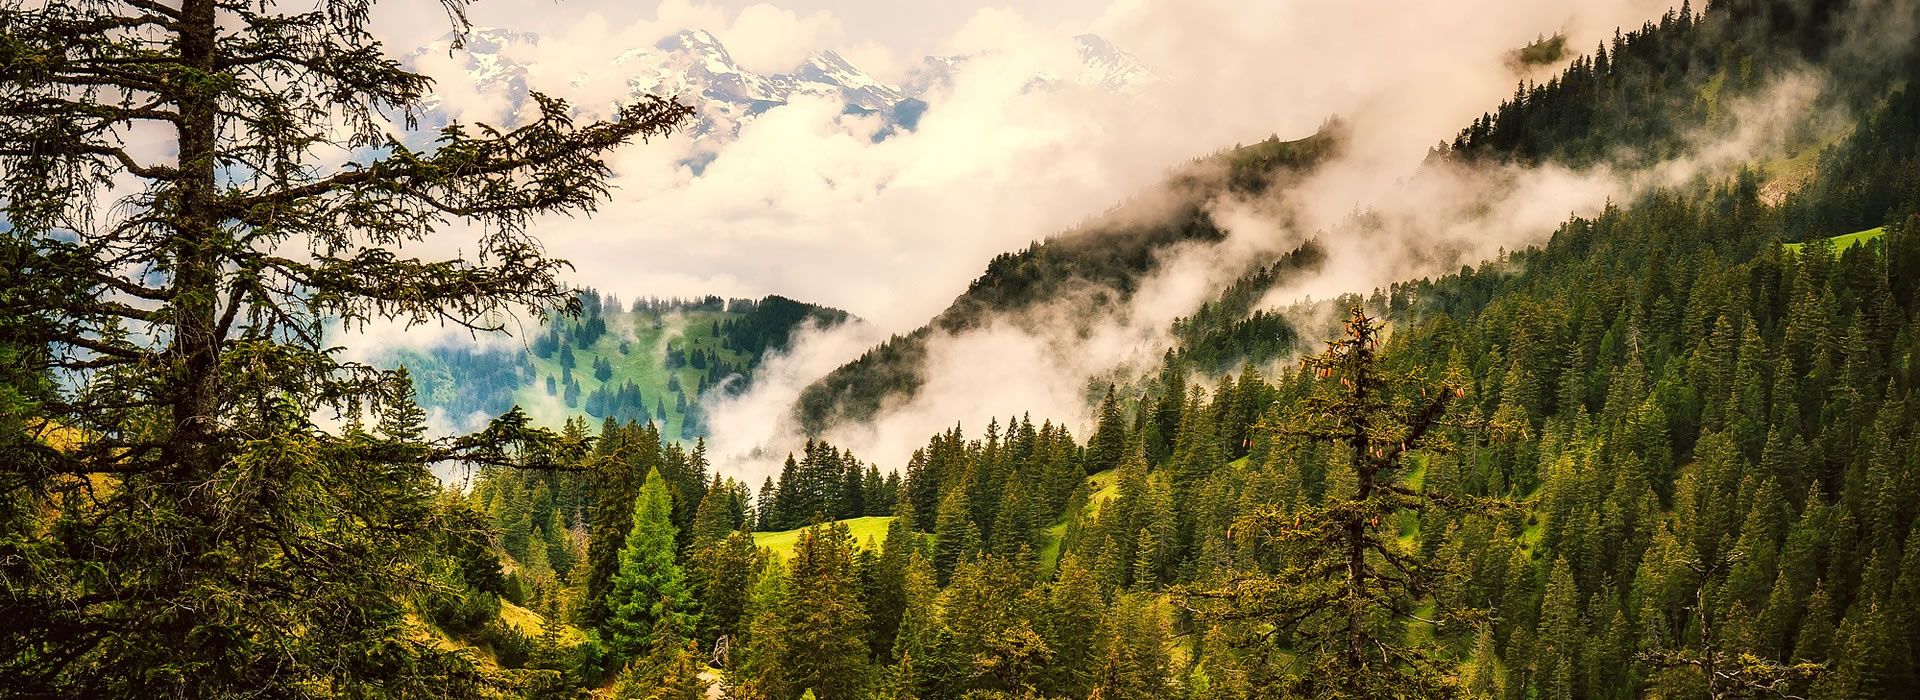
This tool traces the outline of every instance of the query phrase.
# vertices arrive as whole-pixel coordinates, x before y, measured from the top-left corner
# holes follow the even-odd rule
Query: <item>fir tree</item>
[[[493,329],[503,314],[526,308],[571,310],[560,261],[548,258],[526,227],[539,214],[589,212],[606,195],[607,153],[637,138],[664,135],[691,111],[657,96],[637,99],[604,122],[576,122],[565,103],[534,93],[528,117],[511,130],[448,124],[428,151],[415,150],[387,131],[388,116],[416,114],[431,89],[429,78],[406,70],[372,35],[372,3],[329,0],[301,7],[184,0],[173,3],[10,3],[0,6],[0,187],[6,340],[35,350],[7,356],[8,385],[51,399],[23,404],[10,392],[7,411],[26,406],[29,425],[60,425],[87,437],[77,449],[54,450],[14,424],[5,431],[7,501],[40,497],[64,479],[103,486],[85,512],[62,508],[4,536],[23,545],[8,558],[34,562],[9,575],[5,618],[15,637],[39,641],[0,650],[10,692],[47,696],[177,696],[344,694],[484,695],[489,675],[452,649],[416,642],[405,621],[406,603],[445,528],[469,525],[436,513],[431,462],[558,468],[572,450],[513,410],[477,434],[442,440],[378,438],[359,430],[356,415],[379,415],[410,402],[413,386],[332,352],[335,323],[350,330],[381,320]],[[470,259],[424,260],[412,254],[441,227],[458,221],[486,230]],[[30,375],[64,374],[64,390],[13,379],[22,368]],[[466,2],[444,4],[463,33]],[[346,428],[314,423],[319,415],[348,417]]]
[[[633,519],[619,558],[619,569],[613,580],[608,605],[612,613],[609,623],[609,644],[613,652],[626,658],[635,658],[661,642],[655,638],[664,632],[673,635],[672,647],[692,636],[696,617],[683,573],[675,559],[675,529],[671,521],[671,499],[668,485],[657,469],[649,472],[633,507]]]
[[[869,683],[868,646],[864,632],[867,619],[854,560],[855,544],[845,523],[816,523],[801,532],[789,562],[788,587],[781,626],[785,686],[796,691],[810,691],[822,700],[856,699]]]

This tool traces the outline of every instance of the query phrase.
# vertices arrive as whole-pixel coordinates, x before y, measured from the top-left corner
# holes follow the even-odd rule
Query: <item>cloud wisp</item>
[[[915,395],[888,404],[873,420],[835,425],[823,437],[887,466],[897,466],[931,434],[960,423],[976,431],[988,421],[1022,411],[1063,422],[1082,435],[1090,428],[1089,403],[1103,380],[1133,378],[1155,371],[1162,351],[1171,345],[1170,322],[1195,310],[1239,275],[1313,239],[1325,254],[1323,264],[1272,289],[1259,306],[1284,311],[1308,300],[1369,291],[1396,281],[1439,275],[1542,241],[1570,215],[1593,216],[1610,201],[1624,201],[1652,188],[1681,186],[1703,175],[1724,175],[1745,162],[1784,155],[1785,131],[1803,118],[1819,94],[1820,78],[1794,74],[1729,107],[1725,128],[1693,135],[1687,156],[1634,167],[1602,165],[1576,170],[1561,166],[1422,164],[1426,145],[1453,134],[1449,128],[1418,139],[1406,136],[1404,123],[1366,109],[1353,113],[1341,154],[1281,192],[1214,198],[1205,208],[1214,225],[1229,234],[1217,243],[1185,243],[1162,251],[1158,265],[1121,309],[1092,321],[1075,316],[1089,307],[1069,295],[1011,317],[999,317],[964,332],[931,335],[920,374],[925,383]],[[778,410],[789,406],[808,382],[804,372],[791,383],[775,380],[739,402],[757,403],[765,420],[742,426],[716,423],[716,451],[725,463],[746,474],[765,474],[774,446],[799,440],[790,419]],[[1394,103],[1400,116],[1409,105]],[[737,410],[724,402],[716,410]]]
[[[1507,52],[1544,33],[1566,32],[1572,46],[1586,46],[1667,9],[1661,1],[1571,2],[1320,3],[1303,0],[1257,4],[1120,0],[1080,27],[1032,21],[1010,10],[978,10],[939,45],[943,52],[976,56],[936,96],[915,130],[874,141],[886,124],[878,116],[848,114],[833,100],[803,97],[760,115],[720,149],[675,138],[623,151],[615,160],[615,197],[594,218],[544,222],[538,227],[551,253],[575,262],[577,282],[627,297],[692,293],[747,297],[773,293],[850,310],[872,325],[805,334],[789,357],[771,359],[752,393],[709,408],[717,457],[776,452],[793,437],[777,419],[800,387],[884,337],[913,328],[947,305],[993,256],[1050,235],[1153,186],[1194,156],[1275,134],[1303,136],[1333,113],[1347,119],[1355,135],[1339,163],[1301,188],[1293,211],[1308,213],[1295,226],[1278,226],[1270,202],[1220,201],[1210,207],[1215,223],[1231,233],[1224,244],[1174,252],[1117,323],[1068,340],[1023,337],[1025,323],[1002,323],[938,344],[929,356],[928,391],[862,435],[842,435],[847,445],[891,468],[903,463],[906,448],[939,428],[1027,409],[1082,427],[1086,378],[1143,355],[1155,361],[1167,321],[1184,314],[1251,259],[1284,251],[1405,180],[1431,146],[1507,95],[1519,79],[1508,65]],[[825,18],[798,30],[811,13],[731,13],[675,0],[626,25],[591,16],[540,37],[538,62],[551,66],[527,82],[590,106],[610,88],[602,60],[681,28],[712,27],[739,59],[746,25],[851,49]],[[1068,36],[1090,30],[1138,56],[1160,79],[1131,95],[1076,87],[1030,90],[1033,75],[1069,71],[1076,59]],[[1529,186],[1578,194],[1511,198],[1525,207],[1508,232],[1472,240],[1518,243],[1545,230],[1612,182],[1579,174],[1528,173]],[[1412,268],[1379,264],[1378,251],[1403,244],[1405,231],[1354,244],[1361,256],[1341,256],[1312,294],[1405,274]],[[877,75],[900,75],[911,62],[894,53],[847,51]],[[697,176],[685,163],[697,153],[711,159]],[[735,471],[756,473],[764,467],[743,460]],[[1365,269],[1337,271],[1346,259]]]

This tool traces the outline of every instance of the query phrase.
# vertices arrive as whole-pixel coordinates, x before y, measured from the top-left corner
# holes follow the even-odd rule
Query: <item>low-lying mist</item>
[[[1334,114],[1349,127],[1340,155],[1285,191],[1215,198],[1205,209],[1224,240],[1171,247],[1118,314],[1087,320],[1070,300],[934,338],[921,371],[926,386],[869,422],[835,427],[824,436],[887,468],[897,468],[931,433],[958,423],[975,432],[989,419],[1026,411],[1085,431],[1090,379],[1119,378],[1154,367],[1170,341],[1167,328],[1246,270],[1314,239],[1329,253],[1323,266],[1274,290],[1265,305],[1276,308],[1446,271],[1542,240],[1559,221],[1652,186],[1684,180],[1713,163],[1739,161],[1766,146],[1763,130],[1704,138],[1695,158],[1648,168],[1420,167],[1426,153],[1529,80],[1546,80],[1566,63],[1515,68],[1512,51],[1540,37],[1562,32],[1576,52],[1658,16],[1671,6],[1665,0],[1323,3],[1300,0],[1259,4],[1120,0],[1085,27],[1032,22],[1011,10],[982,10],[956,29],[941,50],[976,57],[936,94],[916,130],[874,141],[884,124],[822,99],[803,99],[769,110],[726,143],[673,138],[627,149],[615,159],[614,196],[595,217],[536,224],[551,254],[574,261],[576,283],[625,297],[707,294],[749,298],[770,293],[845,309],[867,322],[799,332],[788,351],[766,359],[745,394],[707,398],[711,451],[721,471],[758,480],[802,441],[789,410],[802,388],[891,335],[910,331],[951,302],[994,256],[1066,229],[1124,200],[1145,198],[1171,171],[1233,144],[1305,136]],[[627,47],[608,38],[676,30],[657,16],[629,30],[587,26],[542,34],[539,59],[559,67],[531,78],[532,87],[576,100],[587,117],[609,98],[606,61]],[[1079,86],[1031,90],[1032,75],[1062,70],[1064,40],[1079,31],[1093,31],[1138,57],[1159,79],[1125,96]],[[918,58],[846,51],[875,75],[903,75]],[[405,335],[435,335],[427,330],[343,339],[345,345],[379,347]],[[1782,84],[1777,105],[1754,105],[1755,115],[1786,108],[1806,95]],[[700,152],[711,158],[697,176],[685,163]],[[1361,210],[1378,225],[1342,226]],[[739,15],[708,12],[716,23],[741,24]],[[474,115],[501,118],[477,100]]]
[[[1271,288],[1258,309],[1323,316],[1330,309],[1306,302],[1371,291],[1398,281],[1443,275],[1545,240],[1560,223],[1658,188],[1685,186],[1698,178],[1727,176],[1743,164],[1786,156],[1787,129],[1805,121],[1819,94],[1820,77],[1796,73],[1728,105],[1719,129],[1686,135],[1685,156],[1658,160],[1625,151],[1592,166],[1470,164],[1437,158],[1422,163],[1423,145],[1410,158],[1393,156],[1381,145],[1400,142],[1404,125],[1387,114],[1360,111],[1349,118],[1338,154],[1302,181],[1255,195],[1223,195],[1207,201],[1206,216],[1228,236],[1216,242],[1186,242],[1162,249],[1158,263],[1119,310],[1094,318],[1083,317],[1090,305],[1073,293],[956,333],[934,332],[929,338],[918,391],[889,403],[872,419],[836,423],[820,436],[886,467],[897,467],[932,434],[958,424],[977,433],[991,419],[1024,413],[1066,424],[1083,438],[1091,428],[1091,406],[1107,381],[1128,382],[1157,372],[1163,352],[1172,346],[1171,322],[1191,314],[1237,277],[1311,241],[1323,254],[1322,263]],[[793,358],[773,357],[768,366],[782,368],[745,396],[713,402],[714,415],[755,416],[749,421],[715,420],[712,446],[721,466],[756,479],[769,472],[800,437],[790,407],[804,387],[833,368],[829,346],[843,346],[842,361],[851,360],[869,345],[848,338],[879,339],[870,328],[839,332],[814,332],[797,340]],[[1302,317],[1294,325],[1305,334],[1327,325]],[[1427,144],[1453,134],[1439,131]]]

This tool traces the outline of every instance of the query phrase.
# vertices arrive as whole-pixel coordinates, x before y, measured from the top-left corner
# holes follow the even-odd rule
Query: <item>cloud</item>
[[[1392,95],[1358,94],[1350,104],[1347,142],[1340,156],[1287,190],[1256,197],[1225,197],[1208,203],[1208,216],[1229,235],[1219,243],[1190,243],[1170,249],[1125,307],[1093,321],[1078,317],[1088,307],[1069,295],[1014,316],[989,319],[984,328],[932,336],[920,374],[926,383],[915,396],[889,404],[870,422],[836,425],[824,437],[886,466],[898,467],[929,435],[959,423],[976,432],[989,420],[1025,411],[1063,422],[1083,436],[1090,427],[1089,403],[1102,381],[1138,377],[1156,369],[1171,320],[1191,313],[1242,272],[1315,238],[1327,254],[1325,264],[1274,289],[1260,305],[1292,314],[1316,314],[1327,307],[1301,302],[1367,291],[1393,282],[1443,274],[1543,240],[1571,214],[1593,216],[1609,201],[1623,200],[1654,187],[1680,186],[1704,174],[1723,175],[1744,162],[1784,155],[1787,128],[1805,116],[1820,91],[1817,77],[1793,74],[1726,108],[1729,118],[1693,137],[1689,156],[1641,168],[1421,165],[1428,145],[1450,136],[1459,125],[1506,94],[1497,72],[1507,44],[1490,43],[1478,57],[1495,76],[1469,97],[1418,90]],[[798,441],[791,430],[756,443],[774,445]],[[773,465],[750,460],[734,466],[755,475]],[[797,389],[760,409],[789,406]],[[1644,162],[1628,152],[1614,160]],[[1390,92],[1405,85],[1387,81]],[[1365,211],[1364,225],[1353,216]]]
[[[937,52],[977,54],[933,103],[916,130],[874,143],[880,120],[846,113],[831,101],[802,99],[766,112],[727,144],[671,139],[617,154],[614,199],[592,218],[543,221],[536,228],[553,254],[574,261],[577,281],[624,296],[695,294],[750,296],[772,293],[848,309],[872,325],[806,333],[790,356],[770,360],[753,392],[709,409],[717,459],[791,445],[792,433],[772,429],[799,388],[888,334],[913,329],[950,302],[994,255],[1023,247],[1150,188],[1191,157],[1274,135],[1303,137],[1332,113],[1344,116],[1356,136],[1338,167],[1306,184],[1293,204],[1305,225],[1280,227],[1258,201],[1215,201],[1214,220],[1231,233],[1226,243],[1176,251],[1120,319],[1075,338],[1033,337],[1017,319],[937,343],[929,358],[927,392],[862,433],[839,436],[864,457],[898,468],[906,447],[959,420],[976,429],[990,416],[1035,409],[1083,431],[1085,380],[1154,347],[1170,318],[1184,314],[1251,258],[1281,252],[1401,184],[1432,146],[1513,91],[1507,52],[1546,32],[1565,31],[1576,48],[1659,14],[1668,3],[1649,0],[1335,3],[1120,0],[1089,21],[977,9],[934,46]],[[737,58],[771,64],[808,46],[829,47],[850,27],[829,10],[725,9],[676,0],[623,16],[602,8],[543,32],[533,88],[574,90],[581,104],[602,104],[621,87],[604,64],[620,52],[681,28],[704,26],[719,34]],[[1477,237],[1479,222],[1450,234],[1474,255],[1488,254],[1486,242],[1533,240],[1614,182],[1602,176],[1543,171],[1528,174],[1500,231]],[[1074,69],[1077,59],[1071,35],[1092,30],[1141,58],[1162,79],[1126,97],[1070,86],[1032,90],[1032,76]],[[1380,264],[1408,233],[1398,231],[1353,238],[1320,279],[1294,291],[1322,296],[1418,268]],[[888,43],[865,40],[846,54],[878,73],[897,75],[917,61]],[[1443,202],[1469,185],[1462,180],[1405,199]],[[698,177],[684,163],[697,153],[712,160]]]
[[[811,53],[837,44],[843,36],[840,20],[831,13],[823,10],[803,16],[794,11],[762,3],[745,7],[725,29],[716,32],[742,67],[763,74],[782,73],[801,63]]]

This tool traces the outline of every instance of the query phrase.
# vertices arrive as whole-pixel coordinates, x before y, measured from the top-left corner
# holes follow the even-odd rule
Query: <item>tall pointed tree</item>
[[[845,523],[828,523],[817,520],[800,533],[789,563],[787,596],[781,626],[785,686],[793,692],[809,691],[822,700],[853,700],[867,686],[870,674],[867,639],[864,631],[868,622],[854,560],[855,543]]]
[[[649,473],[633,509],[633,522],[620,555],[619,571],[613,579],[608,607],[613,614],[609,622],[609,642],[613,652],[629,659],[637,658],[655,645],[655,635],[669,632],[683,640],[692,637],[695,618],[691,596],[675,557],[677,532],[671,520],[671,487],[655,469]]]
[[[1100,405],[1095,430],[1088,442],[1086,456],[1086,469],[1089,473],[1116,468],[1124,455],[1128,439],[1126,422],[1113,387],[1109,387]]]

